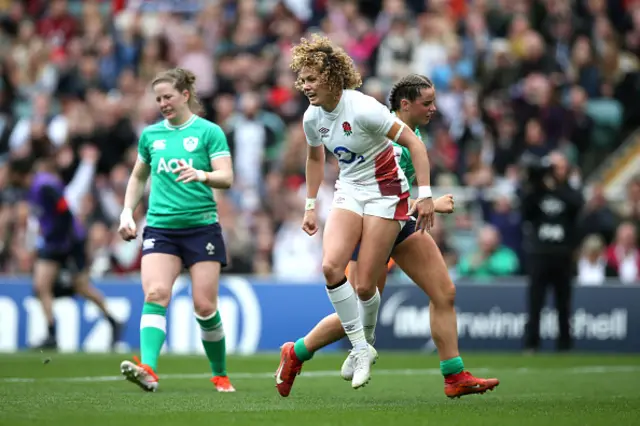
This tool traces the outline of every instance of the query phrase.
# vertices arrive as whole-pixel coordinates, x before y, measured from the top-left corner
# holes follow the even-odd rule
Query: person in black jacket
[[[537,350],[540,342],[540,318],[548,286],[553,289],[558,316],[559,329],[558,350],[569,350],[572,345],[570,330],[571,290],[574,271],[573,253],[578,244],[577,220],[584,203],[582,193],[571,185],[568,180],[570,169],[566,156],[558,152],[554,152],[543,158],[524,157],[528,173],[528,177],[521,193],[522,212],[524,227],[525,252],[527,253],[527,270],[529,278],[529,319],[525,334],[525,349],[530,350]]]

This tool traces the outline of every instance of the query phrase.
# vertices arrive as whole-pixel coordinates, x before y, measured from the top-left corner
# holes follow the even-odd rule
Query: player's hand
[[[318,230],[316,215],[315,210],[306,210],[304,215],[302,228],[309,236],[313,236]]]
[[[100,156],[100,152],[96,146],[92,144],[85,144],[80,148],[80,152],[79,152],[81,160],[94,164],[99,160]]]
[[[206,172],[196,169],[192,167],[184,161],[180,159],[179,166],[175,169],[173,171],[174,174],[179,174],[178,179],[177,177],[176,182],[182,182],[187,183],[196,181],[199,182],[205,182],[207,178]]]
[[[435,212],[443,214],[450,214],[454,212],[454,198],[452,194],[447,194],[438,198],[434,202]]]
[[[409,216],[416,210],[418,214],[417,219],[417,226],[422,232],[429,231],[432,227],[434,223],[434,218],[435,208],[433,198],[429,197],[430,198],[420,198],[416,200],[409,212]]]
[[[122,212],[120,216],[120,224],[118,230],[119,235],[126,241],[131,241],[137,237],[137,226],[133,217],[133,213],[131,209],[125,208]]]

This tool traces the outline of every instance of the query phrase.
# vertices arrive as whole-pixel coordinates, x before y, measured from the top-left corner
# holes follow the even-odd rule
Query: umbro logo
[[[323,127],[319,129],[319,133],[321,134],[321,139],[327,137],[330,130],[327,128]]]

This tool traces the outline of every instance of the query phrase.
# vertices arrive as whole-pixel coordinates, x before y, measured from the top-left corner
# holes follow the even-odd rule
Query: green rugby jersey
[[[182,160],[196,169],[212,172],[211,160],[217,158],[231,156],[225,134],[219,126],[194,114],[188,121],[180,126],[173,126],[166,120],[149,126],[144,129],[139,140],[138,151],[140,160],[151,167],[151,184],[147,217],[147,224],[152,227],[174,229],[189,228],[212,224],[218,222],[218,215],[212,187],[200,182],[176,182],[178,175],[173,173]]]

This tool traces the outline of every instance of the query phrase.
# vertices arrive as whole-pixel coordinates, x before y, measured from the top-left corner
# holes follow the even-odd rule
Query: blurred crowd
[[[194,71],[205,116],[223,127],[232,151],[236,180],[233,190],[216,194],[230,259],[229,273],[275,274],[286,278],[316,278],[321,272],[321,233],[310,239],[300,229],[304,203],[305,138],[300,123],[308,102],[293,88],[295,77],[288,68],[291,46],[312,32],[323,32],[350,54],[363,74],[363,91],[385,103],[391,84],[410,71],[431,77],[437,89],[438,116],[423,130],[432,163],[434,185],[440,188],[472,188],[474,196],[457,204],[456,215],[439,219],[433,233],[455,275],[481,277],[522,273],[522,228],[515,195],[521,175],[520,158],[526,152],[541,156],[558,149],[571,161],[571,179],[578,186],[640,123],[640,61],[640,2],[632,0],[223,0],[183,1],[0,0],[0,153],[4,161],[13,155],[53,156],[67,185],[68,203],[89,229],[88,251],[94,276],[135,272],[139,269],[141,240],[125,244],[115,232],[129,173],[135,160],[138,136],[143,128],[161,118],[148,84],[157,72],[176,65]],[[615,276],[637,281],[640,268],[637,231],[640,220],[640,180],[634,180],[621,204],[609,203],[598,186],[590,193],[583,217],[584,245],[577,272],[588,283],[602,282],[593,277]],[[0,167],[2,206],[0,213],[0,266],[3,273],[30,273],[38,231],[26,205],[7,187],[5,166]],[[338,166],[329,160],[319,198],[320,218],[326,218]],[[144,204],[135,212],[140,228],[144,225]]]

